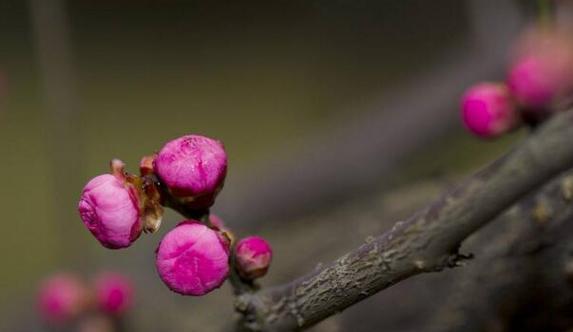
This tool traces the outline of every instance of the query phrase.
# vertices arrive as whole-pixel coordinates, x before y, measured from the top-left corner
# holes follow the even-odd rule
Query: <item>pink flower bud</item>
[[[266,240],[257,236],[251,236],[240,240],[237,245],[235,250],[237,270],[242,277],[249,280],[261,277],[265,275],[270,265],[272,258],[272,248]]]
[[[529,107],[537,108],[547,106],[571,89],[573,67],[563,59],[553,59],[549,54],[536,56],[534,55],[524,57],[518,60],[512,67],[508,77],[508,84],[513,94],[522,105]]]
[[[227,168],[227,158],[223,146],[219,141],[197,135],[187,135],[168,142],[157,155],[154,162],[154,171],[170,191],[172,195],[184,200],[188,207],[200,209],[209,208],[214,202],[216,196],[224,184]]]
[[[43,281],[40,286],[38,301],[38,308],[42,317],[48,322],[56,324],[62,324],[67,322],[76,317],[79,313],[85,309],[87,302],[87,292],[84,286],[78,278],[72,275],[66,274],[58,274]]]
[[[573,48],[569,36],[558,31],[550,29],[546,30],[533,30],[526,34],[518,44],[517,55],[510,68],[507,81],[510,90],[520,104],[529,108],[541,108],[549,106],[560,98],[571,92],[573,88]]]
[[[507,88],[503,84],[493,83],[481,83],[472,87],[466,91],[462,99],[462,117],[465,127],[474,134],[483,138],[489,138],[498,136],[511,130],[518,124],[519,120],[517,112]]]
[[[121,315],[131,307],[133,294],[133,289],[131,281],[121,274],[113,273],[104,273],[97,278],[95,282],[95,288],[98,305],[102,311],[114,315]]]
[[[156,267],[160,277],[171,290],[180,294],[198,296],[203,295],[221,286],[229,274],[229,244],[226,239],[217,232],[193,220],[189,220],[181,223],[165,235],[157,250],[156,259]]]
[[[142,224],[140,220],[140,214],[139,201],[137,190],[123,178],[117,175],[105,174],[93,178],[83,189],[80,200],[78,209],[82,220],[86,226],[102,245],[108,248],[113,249],[128,247],[132,243],[140,236],[142,229]]]

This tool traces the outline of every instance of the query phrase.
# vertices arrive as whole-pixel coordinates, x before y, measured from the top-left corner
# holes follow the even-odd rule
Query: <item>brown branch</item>
[[[569,282],[573,272],[570,270],[573,246],[573,175],[573,169],[564,175],[553,181],[532,197],[525,199],[496,221],[496,227],[480,235],[475,241],[475,245],[485,247],[474,262],[461,271],[454,287],[448,292],[449,296],[434,318],[429,331],[438,332],[462,331],[466,332],[491,331],[564,331],[573,327],[573,285]]]
[[[338,259],[333,263],[311,274],[298,279],[289,284],[242,295],[237,298],[237,310],[242,313],[241,328],[252,331],[288,331],[306,328],[385,288],[411,276],[425,272],[439,271],[447,267],[456,266],[464,257],[457,252],[462,241],[525,195],[559,173],[573,166],[573,150],[569,145],[573,138],[573,110],[557,115],[535,133],[516,150],[485,168],[423,210],[417,213],[405,222],[398,222],[391,230]]]

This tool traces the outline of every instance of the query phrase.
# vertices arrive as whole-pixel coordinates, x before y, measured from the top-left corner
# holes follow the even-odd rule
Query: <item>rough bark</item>
[[[514,151],[480,171],[459,186],[404,222],[399,222],[389,231],[370,241],[327,266],[288,284],[242,295],[237,298],[237,310],[243,314],[241,328],[254,331],[288,331],[306,328],[385,288],[411,276],[425,272],[439,271],[447,267],[455,266],[466,257],[457,252],[461,242],[482,226],[486,224],[521,198],[559,173],[573,166],[573,149],[568,148],[573,136],[573,112],[565,112],[554,117]]]
[[[455,286],[448,290],[449,296],[438,312],[431,325],[430,331],[436,332],[519,331],[527,332],[540,331],[563,331],[573,327],[573,284],[571,283],[573,274],[573,241],[573,171],[568,171],[567,174],[557,179],[533,196],[526,199],[496,221],[500,226],[491,230],[498,233],[494,240],[489,242],[478,258],[461,271]],[[481,236],[477,245],[484,244],[487,236]]]

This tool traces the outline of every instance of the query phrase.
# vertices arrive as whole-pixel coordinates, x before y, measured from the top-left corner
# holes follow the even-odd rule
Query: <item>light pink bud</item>
[[[160,151],[154,161],[154,171],[170,191],[172,195],[182,199],[188,207],[200,209],[209,208],[214,202],[216,196],[224,184],[227,168],[227,157],[221,142],[200,135],[187,135],[168,142]]]
[[[229,274],[229,242],[217,232],[193,220],[189,220],[181,223],[165,235],[157,249],[156,258],[156,267],[160,277],[171,290],[180,294],[198,296],[203,295],[221,286]]]
[[[240,240],[236,246],[236,252],[235,250],[237,270],[242,277],[250,280],[264,276],[266,274],[272,259],[272,249],[268,242],[261,237],[255,236],[251,236]]]
[[[131,281],[123,275],[115,273],[104,273],[97,278],[95,282],[95,288],[98,305],[102,311],[114,315],[121,315],[131,307],[133,294],[133,287]]]
[[[517,54],[511,66],[508,75],[507,82],[510,90],[520,104],[526,107],[541,109],[550,105],[571,92],[573,88],[573,48],[569,36],[554,30],[549,29],[545,30],[533,30],[526,34],[518,44]]]
[[[466,91],[462,99],[462,117],[465,127],[474,134],[480,137],[485,138],[495,137],[507,132],[516,127],[519,122],[517,111],[508,90],[506,86],[502,84],[488,82],[477,84]]]
[[[136,189],[119,176],[115,176],[110,174],[105,174],[93,178],[83,189],[78,207],[81,218],[85,225],[101,244],[106,247],[111,249],[115,249],[127,247],[132,243],[140,236],[142,229],[142,225],[140,218],[139,198]]]
[[[79,313],[85,309],[87,302],[87,292],[81,281],[75,276],[67,274],[58,274],[43,281],[40,286],[38,300],[38,308],[42,317],[48,322],[56,324],[62,324],[67,322],[76,317]]]

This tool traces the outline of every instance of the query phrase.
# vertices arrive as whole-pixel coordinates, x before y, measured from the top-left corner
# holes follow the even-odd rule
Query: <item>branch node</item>
[[[474,258],[474,254],[473,253],[465,254],[457,253],[453,255],[452,255],[448,258],[447,267],[453,268],[457,267],[461,267],[466,265],[468,261]]]

